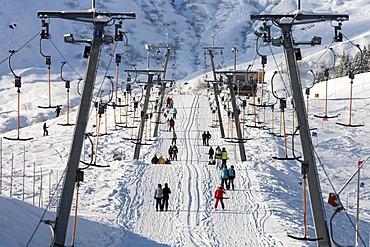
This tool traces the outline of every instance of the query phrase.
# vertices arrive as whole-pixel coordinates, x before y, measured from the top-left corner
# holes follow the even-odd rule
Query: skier
[[[218,146],[217,145],[215,152],[215,159],[221,159],[221,148]]]
[[[176,119],[177,111],[177,109],[175,108],[173,108],[173,118]]]
[[[171,192],[170,188],[169,188],[167,183],[165,183],[163,190],[163,201],[162,208],[166,211],[168,210],[168,206],[169,194],[171,194]]]
[[[175,122],[173,118],[172,117],[169,121],[169,126],[170,124],[169,131],[173,130],[171,131],[175,131],[174,126],[175,126]]]
[[[157,158],[156,154],[155,154],[151,161],[151,164],[158,164],[159,163],[159,159]]]
[[[226,162],[228,158],[228,155],[226,150],[223,146],[221,153],[222,165],[222,167],[226,167]]]
[[[43,126],[43,132],[44,130],[43,135],[44,136],[48,136],[48,132],[47,128],[48,128],[46,124],[46,121]]]
[[[205,146],[207,142],[207,140],[206,142],[207,136],[206,131],[204,131],[203,135],[202,133],[203,146]]]
[[[169,160],[173,160],[173,149],[171,145],[168,150]]]
[[[170,97],[167,97],[166,100],[166,107],[169,108],[170,106]]]
[[[170,119],[168,118],[167,117],[166,124],[168,126],[169,130],[171,129],[170,124]]]
[[[56,113],[56,117],[59,117],[61,110],[61,106],[59,105],[57,105],[57,107],[55,111]]]
[[[172,142],[171,144],[173,145],[176,144],[177,136],[175,131],[173,131]]]
[[[209,146],[209,140],[211,139],[211,135],[209,131],[207,131],[206,136],[206,145]]]
[[[162,155],[161,155],[158,160],[158,164],[165,164],[166,162],[166,161],[163,157]]]
[[[172,148],[172,160],[176,160],[177,162],[177,157],[178,149],[176,145],[173,145]]]
[[[234,167],[232,164],[231,166],[228,170],[228,180],[229,178],[228,185],[229,189],[230,187],[231,185],[232,190],[234,190],[234,186],[235,172]]]
[[[212,160],[213,160],[214,151],[212,147],[211,146],[208,153],[209,155],[209,159]]]
[[[163,211],[162,201],[163,197],[163,192],[162,185],[160,184],[157,185],[159,186],[155,189],[155,193],[154,198],[156,201],[156,210],[157,212],[159,207],[160,211]]]
[[[221,183],[224,187],[225,185],[227,190],[228,188],[228,170],[226,166],[222,168],[221,173]]]
[[[222,161],[220,159],[216,159],[216,168],[220,170],[222,170]]]
[[[214,208],[217,209],[218,203],[220,201],[223,211],[225,208],[223,200],[224,199],[224,195],[226,192],[224,189],[223,185],[222,184],[216,189],[215,193],[215,197],[216,201],[215,200]]]

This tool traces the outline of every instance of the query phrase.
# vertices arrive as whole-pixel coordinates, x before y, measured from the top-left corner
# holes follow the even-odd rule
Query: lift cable
[[[14,50],[13,54],[15,54],[25,47],[26,46],[34,39],[38,36],[39,36],[41,32],[42,31],[38,32],[29,40],[23,45],[20,48],[16,50]],[[1,61],[0,60],[0,65],[6,61],[8,60],[10,55],[7,57]]]
[[[330,44],[320,56],[317,60],[313,62],[312,66],[303,73],[301,74],[301,78],[302,77],[312,70],[313,70],[314,66],[318,64],[318,63],[322,58],[327,51],[329,50],[333,51],[331,47],[335,41],[333,40]],[[336,56],[334,53],[334,57],[333,66],[331,66],[331,69],[333,69],[335,65],[335,62]]]
[[[68,64],[71,69],[80,77],[78,78],[82,78],[84,77],[80,75],[77,71],[68,61],[58,48],[53,41],[51,37],[50,39],[48,39],[60,55],[64,60],[65,62],[66,60],[66,64]]]
[[[256,44],[256,52],[252,63],[250,67],[250,70],[252,70],[254,64],[257,58],[258,54],[257,50],[259,49],[262,44],[261,42],[259,45],[259,47],[257,47],[257,43]],[[258,38],[258,36],[256,41],[257,42]]]
[[[284,87],[285,89],[286,94],[287,92],[287,97],[290,97],[290,93],[289,95],[290,89],[289,91],[286,85],[286,83],[283,78],[282,73],[279,68],[278,64],[277,63],[277,59],[276,61],[275,55],[272,49],[271,44],[269,44],[270,49],[275,65],[282,81]]]
[[[113,57],[111,54],[110,59],[108,65],[103,78],[102,83],[101,81],[100,86],[98,92],[95,97],[94,102],[97,102],[98,100],[99,95],[101,95],[102,91],[102,87],[104,83],[105,79],[106,77],[107,79],[107,75],[110,67],[112,63]],[[112,52],[112,54],[114,54],[117,46],[118,41],[117,43],[116,41],[114,48]],[[91,114],[93,110],[93,107],[92,109],[91,107],[89,116],[91,116]]]

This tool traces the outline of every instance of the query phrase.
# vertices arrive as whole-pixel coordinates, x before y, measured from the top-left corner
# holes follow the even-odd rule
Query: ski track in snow
[[[201,182],[205,180],[201,173],[201,165],[198,161],[202,159],[198,146],[200,144],[198,140],[200,135],[199,122],[200,112],[199,99],[199,95],[195,95],[193,100],[189,115],[185,117],[187,121],[184,131],[183,146],[186,147],[186,159],[184,162],[184,177],[183,179],[184,183],[183,187],[185,191],[187,191],[189,202],[185,211],[188,215],[186,216],[187,220],[186,230],[188,231],[189,237],[184,244],[189,246],[189,241],[192,245],[201,246],[209,246],[208,240],[209,238],[203,221],[201,225],[200,219],[202,214],[202,204]],[[189,99],[191,95],[186,95],[187,99]]]
[[[120,162],[120,167],[115,169],[116,181],[106,185],[107,188],[112,188],[107,199],[96,203],[100,204],[99,210],[110,211],[117,211],[116,224],[125,230],[142,235],[160,243],[165,243],[171,246],[224,246],[228,244],[247,246],[279,246],[280,242],[264,232],[265,225],[271,215],[269,208],[252,194],[252,190],[256,190],[251,183],[249,169],[253,167],[247,162],[240,162],[234,163],[237,169],[236,190],[227,192],[230,199],[225,201],[226,211],[213,211],[213,196],[214,190],[219,184],[219,170],[212,166],[207,165],[208,147],[202,146],[201,133],[209,129],[207,119],[212,120],[206,96],[202,95],[173,95],[175,106],[178,110],[175,128],[178,137],[177,144],[179,149],[178,161],[173,161],[171,165],[151,165],[141,160],[133,162],[127,161]],[[162,129],[153,145],[141,148],[143,159],[149,161],[154,153],[167,157],[168,148],[171,144],[172,133]],[[155,212],[153,201],[153,192],[158,182],[164,183],[168,182],[171,192],[168,212]],[[225,144],[219,137],[218,129],[210,130],[212,137],[210,144],[214,146]],[[227,228],[228,224],[239,224],[240,232],[227,236],[228,232]],[[238,157],[238,148],[227,145],[230,157]],[[95,176],[108,176],[113,172],[106,171],[104,175],[100,174]],[[154,217],[146,217],[147,214],[155,214]],[[148,225],[152,225],[153,229],[148,231]],[[147,184],[153,184],[149,189]],[[244,201],[248,203],[239,204]]]

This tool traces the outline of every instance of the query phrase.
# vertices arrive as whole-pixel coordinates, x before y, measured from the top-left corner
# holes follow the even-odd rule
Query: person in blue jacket
[[[177,111],[177,109],[175,108],[173,108],[173,118],[176,119]]]
[[[228,181],[228,171],[227,166],[224,166],[221,171],[221,185],[225,187],[227,187]]]
[[[154,198],[156,201],[156,210],[157,212],[159,208],[161,212],[162,210],[163,212],[163,206],[162,202],[163,196],[163,192],[162,185],[160,184],[157,185],[159,186],[155,189],[155,193]]]
[[[229,179],[228,183],[229,182],[228,184],[229,186],[228,185],[229,189],[231,185],[232,190],[234,190],[234,186],[235,172],[234,167],[232,164],[231,166],[228,170],[228,181]]]

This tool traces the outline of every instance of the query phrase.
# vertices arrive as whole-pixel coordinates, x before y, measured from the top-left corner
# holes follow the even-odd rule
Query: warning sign
[[[329,193],[329,196],[328,203],[334,207],[338,207],[341,208],[342,206],[340,202],[339,197],[337,194],[333,193]]]

